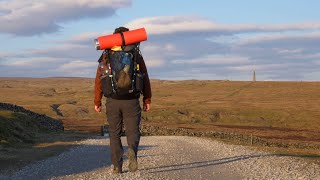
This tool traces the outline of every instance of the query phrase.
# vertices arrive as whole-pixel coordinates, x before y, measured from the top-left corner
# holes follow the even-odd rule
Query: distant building
[[[257,81],[256,80],[256,73],[254,69],[253,74],[253,82]]]

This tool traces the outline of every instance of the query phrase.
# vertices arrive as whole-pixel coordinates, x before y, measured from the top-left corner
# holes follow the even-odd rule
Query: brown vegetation
[[[270,140],[274,142],[297,143],[302,143],[310,145],[319,143],[320,131],[320,82],[247,82],[225,81],[199,81],[195,80],[179,81],[152,80],[153,95],[151,112],[143,113],[143,124],[163,127],[188,129],[194,131],[231,133]],[[106,124],[105,113],[94,113],[93,98],[94,80],[86,78],[50,78],[38,79],[0,78],[0,87],[1,101],[19,105],[36,112],[60,119],[64,122],[65,129],[99,133],[101,125]]]
[[[287,133],[287,129],[311,131],[319,132],[320,126],[320,82],[245,82],[223,81],[198,81],[194,80],[184,81],[174,81],[152,80],[153,96],[152,111],[148,113],[143,113],[143,119],[147,122],[159,122],[169,124],[186,124],[192,127],[200,127],[201,125],[223,129],[223,128],[243,130],[250,133],[254,131],[260,132],[283,129]],[[68,119],[73,122],[65,121],[65,123],[74,126],[100,126],[106,122],[104,113],[95,113],[93,107],[93,95],[94,83],[93,79],[79,78],[55,78],[33,79],[2,78],[0,81],[0,87],[1,101],[16,104],[41,114],[45,114],[51,117],[67,120]],[[278,137],[277,132],[274,136]],[[263,131],[258,128],[264,128]]]

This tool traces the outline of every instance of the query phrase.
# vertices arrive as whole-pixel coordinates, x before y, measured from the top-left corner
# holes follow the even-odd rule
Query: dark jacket
[[[143,97],[143,103],[146,104],[150,104],[151,102],[152,93],[151,92],[151,87],[149,78],[146,66],[143,58],[141,54],[139,53],[137,53],[136,60],[139,65],[140,69],[140,70],[144,75],[144,86],[142,91]],[[101,85],[100,77],[101,73],[99,67],[97,69],[95,81],[95,93],[94,104],[97,106],[101,106],[101,100],[103,96],[103,93]],[[99,61],[105,60],[106,62],[107,58],[107,53],[103,53],[99,59]],[[126,99],[131,99],[134,97],[129,97]]]

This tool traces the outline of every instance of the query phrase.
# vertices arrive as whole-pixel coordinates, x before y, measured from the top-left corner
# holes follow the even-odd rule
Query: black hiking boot
[[[113,174],[118,174],[122,173],[122,168],[116,167],[114,167],[112,173]]]
[[[138,166],[137,159],[135,153],[133,149],[129,148],[128,151],[129,167],[128,167],[130,172],[134,172],[138,170]]]

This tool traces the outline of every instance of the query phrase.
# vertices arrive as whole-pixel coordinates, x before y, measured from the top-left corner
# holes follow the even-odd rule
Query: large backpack
[[[143,85],[143,75],[140,71],[139,67],[139,63],[137,63],[137,53],[140,53],[139,49],[139,45],[131,45],[127,46],[123,46],[121,51],[113,51],[109,49],[104,51],[106,54],[105,62],[101,61],[99,65],[101,72],[101,76],[100,76],[102,87],[103,92],[105,97],[116,97],[137,96],[141,93]]]

